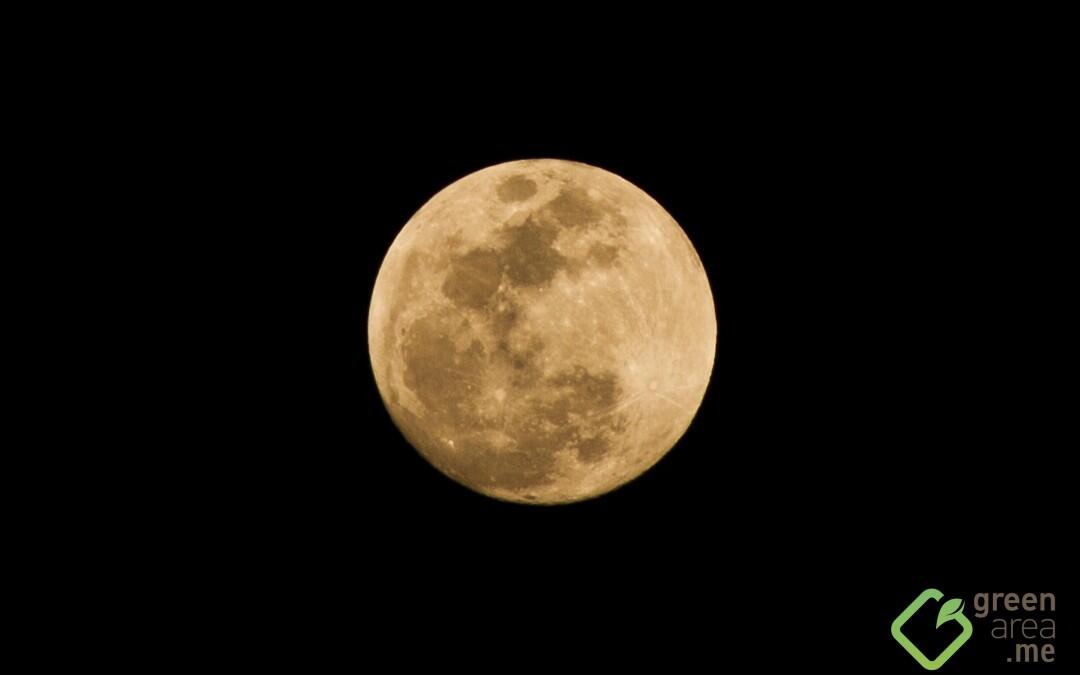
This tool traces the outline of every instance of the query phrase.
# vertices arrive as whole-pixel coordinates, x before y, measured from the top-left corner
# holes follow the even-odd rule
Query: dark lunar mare
[[[405,333],[402,344],[404,382],[426,409],[424,422],[458,439],[452,450],[441,440],[420,431],[416,420],[405,420],[404,431],[442,471],[477,488],[510,490],[530,499],[529,490],[555,482],[556,451],[573,447],[580,462],[595,463],[613,451],[611,439],[624,427],[624,420],[613,412],[623,392],[613,371],[594,372],[578,363],[545,378],[537,362],[545,347],[536,336],[529,336],[523,312],[512,296],[541,289],[572,264],[552,246],[563,228],[579,228],[597,222],[604,213],[580,190],[566,188],[517,226],[505,226],[495,248],[479,247],[452,255],[441,292],[453,307],[443,307],[415,320]],[[508,373],[506,397],[516,404],[495,421],[481,414],[482,401],[492,392],[483,390],[477,375],[494,369]],[[503,201],[525,200],[537,190],[533,182],[516,175],[497,186]],[[596,264],[607,267],[616,263],[618,248],[594,243],[587,256]],[[474,335],[494,335],[496,347],[489,352]],[[498,431],[503,441],[500,448],[490,432]]]

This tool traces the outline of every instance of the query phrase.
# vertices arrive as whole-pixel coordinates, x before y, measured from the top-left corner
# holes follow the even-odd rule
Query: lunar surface
[[[642,190],[608,171],[579,163],[545,159],[503,163],[470,174],[439,192],[412,217],[392,243],[379,272],[371,301],[368,328],[370,356],[378,388],[392,418],[409,442],[442,473],[484,495],[515,502],[549,504],[577,501],[605,493],[641,475],[669,451],[688,428],[704,396],[715,358],[716,317],[708,279],[695,249],[675,220]]]

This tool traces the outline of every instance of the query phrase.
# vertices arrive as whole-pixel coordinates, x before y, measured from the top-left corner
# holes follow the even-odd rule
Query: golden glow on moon
[[[439,470],[465,486],[492,497],[524,503],[563,503],[601,495],[636,477],[656,463],[683,435],[703,399],[715,355],[716,319],[708,278],[692,245],[671,215],[639,188],[602,169],[578,163],[544,159],[503,163],[468,175],[439,192],[414,215],[395,239],[379,270],[368,316],[369,351],[378,388],[393,420],[413,446]]]

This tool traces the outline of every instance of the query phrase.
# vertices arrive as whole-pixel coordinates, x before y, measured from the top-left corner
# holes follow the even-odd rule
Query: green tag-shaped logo
[[[938,670],[971,636],[973,631],[972,624],[962,613],[963,601],[957,597],[942,604],[938,613],[936,628],[951,620],[957,621],[962,628],[961,634],[933,660],[928,659],[902,632],[902,626],[930,599],[940,601],[944,596],[940,591],[931,588],[923,591],[892,623],[891,633],[894,638],[918,663],[928,670]]]

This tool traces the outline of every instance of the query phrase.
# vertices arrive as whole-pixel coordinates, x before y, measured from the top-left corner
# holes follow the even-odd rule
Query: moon
[[[574,502],[604,494],[639,476],[661,459],[685,433],[703,399],[714,363],[717,327],[712,293],[702,262],[681,227],[658,203],[633,184],[603,169],[571,161],[540,159],[500,163],[461,178],[433,196],[403,227],[384,258],[373,289],[367,325],[370,359],[379,392],[396,426],[423,457],[448,477],[481,494],[510,502],[545,504]]]

